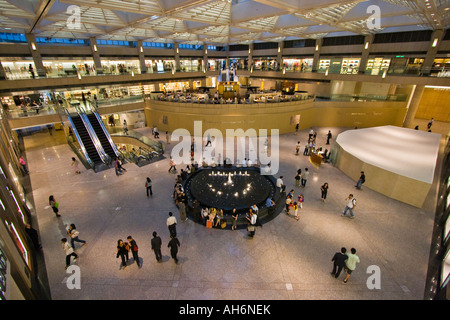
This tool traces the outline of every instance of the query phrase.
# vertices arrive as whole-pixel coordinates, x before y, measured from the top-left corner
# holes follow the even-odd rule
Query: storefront
[[[67,59],[60,59],[56,57],[49,57],[43,59],[43,64],[48,78],[49,77],[56,77],[75,76],[79,74],[83,76],[92,75],[96,75],[93,59],[89,59],[85,58],[75,60]]]
[[[4,69],[6,78],[10,80],[19,79],[25,79],[32,78],[33,76],[30,71],[30,64],[33,71],[33,73],[36,77],[37,74],[34,62],[33,62],[32,58],[28,59],[13,57],[6,57],[1,59],[1,62]]]
[[[361,58],[355,58],[350,57],[346,58],[324,58],[319,61],[318,72],[323,73],[327,72],[337,74],[357,74],[359,69],[360,62]]]
[[[431,75],[436,75],[445,73],[448,71],[450,71],[450,58],[438,58],[434,60],[433,65],[431,69]]]
[[[255,57],[253,60],[255,70],[270,71],[275,71],[279,69],[278,63],[276,57]]]
[[[423,63],[425,58],[415,57],[396,56],[391,59],[391,61],[388,73],[397,74],[419,74]]]
[[[185,72],[193,72],[202,71],[203,65],[203,58],[192,58],[180,57],[180,71]]]
[[[283,58],[283,64],[287,72],[312,72],[313,58],[305,58],[285,57],[287,58]]]
[[[189,89],[190,89],[188,80],[184,82],[174,82],[160,83],[159,86],[159,91],[165,92],[166,93],[180,91],[180,92],[184,92]],[[200,86],[201,85],[201,81],[194,81],[193,84],[196,85]]]
[[[113,59],[105,60],[107,59],[103,60],[102,61],[102,66],[104,74],[130,74],[134,72],[135,74],[139,74],[140,72],[140,61],[137,59]]]
[[[174,68],[175,70],[175,60],[172,58],[150,58],[152,59],[147,59],[145,60],[145,64],[147,68],[147,73],[169,72],[171,72]]]
[[[376,57],[372,57],[374,58],[369,58],[367,62],[365,73],[371,75],[382,75],[385,71],[389,69],[390,64],[391,60],[390,58]]]
[[[230,66],[231,66],[238,70],[247,70],[248,66],[248,59],[247,57],[245,58],[230,58]],[[227,66],[223,66],[224,69]]]

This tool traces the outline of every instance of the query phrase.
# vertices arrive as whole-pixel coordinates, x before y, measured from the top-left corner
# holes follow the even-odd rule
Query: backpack
[[[356,206],[356,199],[354,198],[353,197],[352,202],[353,206]]]

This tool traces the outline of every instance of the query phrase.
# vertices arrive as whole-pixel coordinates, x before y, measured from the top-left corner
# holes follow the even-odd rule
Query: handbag
[[[57,208],[59,207],[59,203],[57,202],[55,202],[54,207]]]
[[[208,228],[212,228],[213,223],[211,223],[213,222],[208,220],[206,223],[206,227]]]

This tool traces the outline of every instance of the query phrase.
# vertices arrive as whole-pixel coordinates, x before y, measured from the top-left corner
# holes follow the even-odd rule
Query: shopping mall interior
[[[298,1],[284,0],[132,0],[0,0],[0,96],[2,104],[0,126],[0,300],[243,300],[448,300],[450,276],[450,2],[441,0]],[[344,246],[349,254],[340,275],[332,274],[333,258]],[[155,258],[154,231],[161,240],[161,259]],[[128,251],[119,248],[119,240],[131,244]],[[349,194],[357,201],[352,209]],[[79,236],[69,230],[73,224]]]

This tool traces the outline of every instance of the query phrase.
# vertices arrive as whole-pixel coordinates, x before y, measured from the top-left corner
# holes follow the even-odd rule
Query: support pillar
[[[321,48],[323,41],[322,37],[318,39],[316,39],[316,43],[315,48],[314,55],[313,59],[312,72],[317,72],[319,64],[320,54]]]
[[[441,30],[435,30],[432,35],[430,45],[424,60],[424,62],[421,68],[421,71],[422,75],[428,75],[431,73],[431,69],[433,65],[436,55],[438,51],[443,38],[445,34],[444,30],[440,29]],[[436,40],[436,44],[433,48],[433,45]]]
[[[277,65],[278,65],[277,71],[279,70],[283,70],[284,67],[283,62],[283,58],[282,60],[284,45],[284,41],[280,41],[279,43],[278,41],[277,61]]]
[[[364,40],[363,49],[359,66],[359,70],[358,73],[360,74],[364,74],[366,69],[367,63],[369,56],[370,52],[370,48],[373,42],[374,37],[373,34],[368,34],[370,35],[366,35]]]
[[[408,104],[408,108],[403,125],[404,126],[402,127],[411,128],[415,127],[414,122],[416,113],[420,104],[420,102],[422,98],[425,87],[425,85],[415,85],[411,94]]]
[[[180,61],[179,48],[179,44],[180,43],[176,42],[174,44],[174,55],[175,65],[175,69],[178,73],[180,70]]]
[[[92,53],[93,61],[94,61],[94,65],[96,72],[97,76],[99,74],[103,74],[103,70],[101,62],[101,60],[98,48],[97,41],[95,37],[90,37],[90,45]]]
[[[138,54],[140,65],[140,70],[141,74],[146,73],[147,73],[147,68],[145,62],[145,57],[143,45],[143,41],[142,40],[138,40],[137,43]]]
[[[36,71],[38,77],[46,77],[45,67],[44,67],[42,59],[34,34],[26,33],[28,34],[25,34],[30,51],[34,62],[35,68],[35,73]],[[34,74],[33,77],[34,79]]]

